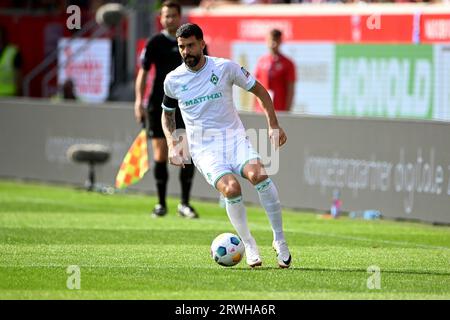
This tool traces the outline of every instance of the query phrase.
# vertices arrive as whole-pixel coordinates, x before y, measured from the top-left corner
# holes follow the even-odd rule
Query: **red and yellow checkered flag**
[[[121,165],[118,173],[116,179],[116,188],[124,188],[139,181],[144,175],[149,168],[148,162],[147,143],[147,137],[146,130],[142,129],[129,149]]]

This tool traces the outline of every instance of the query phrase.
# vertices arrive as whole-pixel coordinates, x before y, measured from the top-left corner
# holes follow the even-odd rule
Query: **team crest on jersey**
[[[244,67],[241,67],[241,70],[247,79],[250,75],[250,74]]]
[[[188,91],[187,85],[182,85],[182,90],[181,91],[183,92]]]
[[[218,85],[217,84],[219,80],[218,76],[213,73],[212,74],[210,80],[214,85]]]

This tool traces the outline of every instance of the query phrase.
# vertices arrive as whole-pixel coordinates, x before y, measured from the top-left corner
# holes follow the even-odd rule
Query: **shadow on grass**
[[[233,268],[229,268],[229,270],[255,272],[270,270],[280,270],[280,272],[333,272],[356,273],[367,273],[367,269],[361,268],[320,268],[298,267],[291,267],[287,269],[283,269],[278,267],[272,266],[263,266],[256,268],[245,267]],[[428,271],[406,270],[397,270],[381,269],[381,273],[386,274],[394,274],[417,275],[425,275],[446,276],[450,276],[450,272]]]

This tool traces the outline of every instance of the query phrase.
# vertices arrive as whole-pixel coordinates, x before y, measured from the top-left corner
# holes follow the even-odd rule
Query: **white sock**
[[[274,241],[281,241],[285,240],[282,224],[281,204],[279,198],[277,189],[275,185],[269,177],[255,186],[258,193],[261,205],[263,206],[269,219],[273,231]]]
[[[233,226],[241,239],[245,243],[251,242],[252,237],[247,224],[247,220],[246,209],[242,199],[242,195],[234,198],[225,198],[226,208],[227,213],[230,221]]]

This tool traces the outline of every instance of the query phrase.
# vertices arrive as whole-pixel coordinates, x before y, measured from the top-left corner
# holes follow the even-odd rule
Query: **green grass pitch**
[[[345,217],[335,220],[322,220],[316,214],[284,211],[284,226],[293,257],[293,263],[290,269],[277,268],[275,255],[271,247],[271,232],[267,218],[259,207],[248,207],[249,225],[259,245],[264,265],[255,271],[247,267],[244,260],[235,267],[225,268],[216,264],[209,255],[209,246],[215,236],[224,232],[234,232],[225,212],[217,203],[192,202],[202,217],[197,220],[185,220],[175,215],[176,199],[169,199],[169,215],[160,219],[154,219],[148,214],[156,199],[148,196],[124,194],[106,195],[61,187],[6,181],[0,181],[0,299],[259,299],[450,299],[450,227],[408,222],[351,220]],[[80,290],[67,288],[68,277],[74,276],[66,270],[71,265],[79,266],[80,275]],[[378,277],[380,286],[370,290],[367,284]],[[370,266],[377,266],[381,272],[375,274],[367,272]]]

